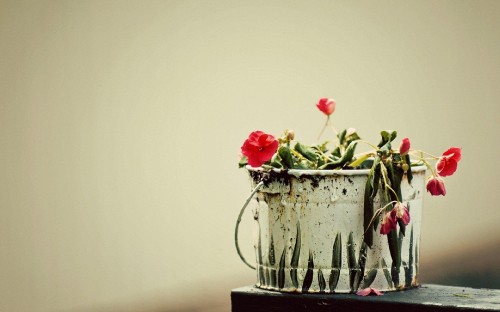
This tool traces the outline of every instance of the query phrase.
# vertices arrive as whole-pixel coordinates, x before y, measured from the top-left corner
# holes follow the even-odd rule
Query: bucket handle
[[[240,211],[238,218],[236,222],[235,231],[235,244],[237,252],[242,261],[249,267],[254,270],[256,270],[255,266],[251,265],[244,257],[239,247],[238,236],[239,229],[239,225],[241,221],[242,216],[246,208],[253,197],[258,190],[263,186],[264,182],[260,181],[252,191]]]

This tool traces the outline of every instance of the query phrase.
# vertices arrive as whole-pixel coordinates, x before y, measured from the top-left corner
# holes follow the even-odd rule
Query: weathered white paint
[[[284,179],[272,179],[257,192],[254,198],[253,214],[256,220],[255,243],[257,266],[257,286],[261,288],[290,292],[301,292],[308,265],[309,252],[313,256],[314,262],[313,280],[308,292],[320,292],[318,273],[320,269],[326,283],[325,292],[331,292],[328,286],[332,265],[333,243],[338,232],[342,238],[342,264],[340,268],[340,276],[335,292],[350,293],[347,248],[348,237],[352,232],[356,258],[359,258],[359,251],[363,238],[363,208],[364,192],[369,170],[289,170]],[[406,229],[406,235],[403,239],[401,250],[402,263],[399,275],[399,286],[389,285],[385,273],[390,273],[392,261],[386,235],[379,234],[380,224],[374,235],[374,244],[368,251],[365,272],[365,276],[372,269],[378,270],[376,276],[370,287],[385,291],[400,289],[405,287],[405,265],[411,262],[412,278],[411,285],[418,285],[418,251],[420,237],[422,202],[425,180],[425,167],[413,167],[413,182],[409,185],[405,175],[402,185],[403,202],[410,207],[411,220]],[[298,221],[301,228],[301,245],[299,262],[297,270],[298,287],[294,286],[290,277],[290,262],[295,244]],[[280,258],[285,251],[284,288],[279,288],[277,283]],[[412,261],[410,261],[410,234],[413,227]],[[270,255],[271,235],[274,247],[274,265]],[[375,199],[375,209],[380,206],[378,195]],[[261,246],[260,253],[262,261],[259,261],[259,236]],[[248,168],[250,173],[259,171],[259,169]],[[258,182],[251,178],[254,187]]]

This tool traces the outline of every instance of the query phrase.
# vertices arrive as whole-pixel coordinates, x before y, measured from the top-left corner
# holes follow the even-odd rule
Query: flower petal
[[[449,176],[451,176],[457,169],[457,165],[458,165],[456,160],[447,156],[442,156],[438,161],[436,164],[436,168],[439,175],[444,177]]]
[[[403,138],[400,145],[399,150],[399,151],[401,155],[407,155],[410,149],[410,143],[409,138]]]
[[[461,148],[455,147],[451,147],[442,154],[444,156],[448,156],[448,157],[453,159],[458,163],[461,159]]]
[[[355,293],[360,296],[365,296],[374,295],[379,296],[383,295],[383,293],[377,289],[370,287],[361,290]]]
[[[446,195],[446,191],[445,186],[443,180],[438,177],[434,177],[430,179],[429,179],[426,185],[427,191],[431,193],[431,195],[436,196],[442,195],[444,196]]]
[[[248,164],[253,167],[260,167],[266,162],[270,160],[278,148],[279,142],[271,135],[265,133],[261,131],[253,131],[249,136],[244,142],[241,148],[242,154],[248,158]]]

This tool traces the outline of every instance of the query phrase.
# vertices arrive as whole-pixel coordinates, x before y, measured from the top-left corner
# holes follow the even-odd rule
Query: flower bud
[[[401,142],[399,149],[399,152],[401,156],[407,155],[410,149],[410,142],[408,138],[404,138]]]
[[[294,140],[295,134],[293,130],[287,130],[286,133],[286,135],[289,141]]]
[[[407,172],[409,168],[409,165],[405,163],[403,165],[402,163],[402,168],[404,172]]]
[[[444,196],[446,195],[446,191],[445,186],[443,180],[438,177],[433,177],[428,180],[426,186],[427,191],[431,193],[431,195],[436,196],[442,195]]]

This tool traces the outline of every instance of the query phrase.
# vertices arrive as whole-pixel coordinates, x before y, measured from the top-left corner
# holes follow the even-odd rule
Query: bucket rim
[[[277,173],[286,174],[294,176],[300,176],[304,175],[313,176],[347,176],[368,175],[371,169],[348,169],[344,170],[340,169],[325,169],[321,170],[309,169],[281,169],[279,168],[265,169],[261,167],[252,167],[246,164],[246,170],[254,172],[267,172],[271,171]],[[426,165],[412,166],[411,169],[412,173],[425,172],[427,169]]]

